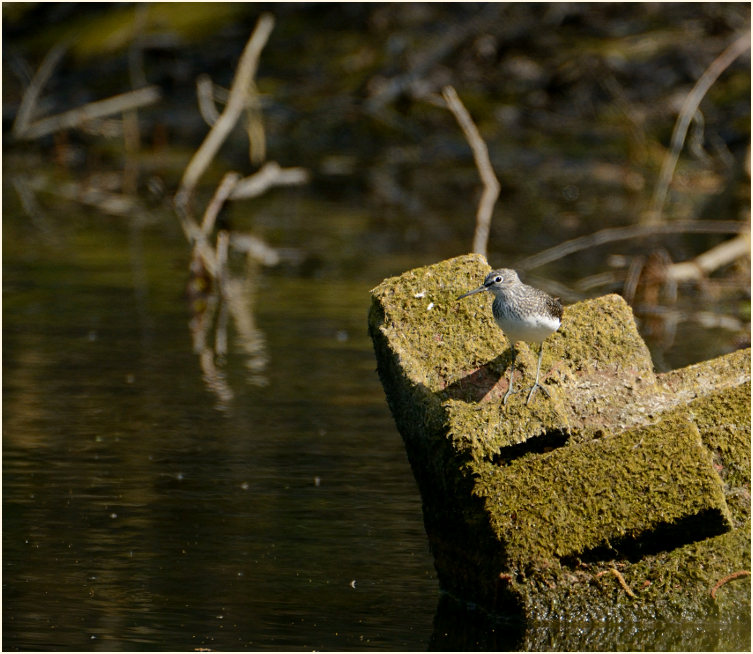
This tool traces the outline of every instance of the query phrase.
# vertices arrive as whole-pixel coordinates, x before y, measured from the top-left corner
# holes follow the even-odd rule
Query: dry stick
[[[487,147],[480,135],[471,117],[452,86],[443,87],[442,93],[448,107],[454,115],[465,135],[473,152],[475,162],[484,186],[476,214],[476,227],[473,243],[473,251],[486,256],[490,224],[494,205],[499,195],[500,185],[490,162]]]
[[[141,148],[141,137],[137,110],[133,109],[123,113],[123,134],[126,157],[124,162],[122,188],[125,194],[135,195],[137,191],[139,172],[138,154]],[[128,65],[131,88],[140,88],[148,85],[144,68],[143,47],[143,35],[146,31],[149,8],[144,4],[139,4],[134,9],[134,21],[132,31],[133,35],[128,51]]]
[[[739,37],[714,60],[698,80],[686,98],[679,113],[672,135],[670,150],[665,157],[647,218],[649,223],[655,223],[659,221],[668,190],[690,122],[695,114],[701,101],[715,81],[728,66],[750,47],[751,34],[749,32]]]
[[[248,137],[249,149],[249,158],[252,164],[257,165],[261,164],[266,157],[266,141],[261,108],[261,103],[257,87],[252,79],[250,86],[248,102],[246,112],[247,112],[246,129]]]
[[[224,176],[205,212],[200,229],[204,236],[208,237],[213,230],[216,218],[227,198],[231,196],[234,188],[241,176],[235,172],[228,172]]]
[[[200,113],[205,122],[211,127],[218,120],[220,115],[214,103],[214,84],[209,75],[203,74],[198,76],[196,81],[197,99]]]
[[[233,189],[229,197],[234,200],[259,196],[272,186],[302,184],[308,181],[309,175],[308,170],[298,167],[282,169],[276,162],[270,161],[255,173],[239,181]]]
[[[280,260],[280,255],[277,250],[269,246],[262,240],[252,234],[233,232],[230,236],[230,243],[234,250],[240,252],[244,253],[252,260],[267,266],[272,266],[278,264]]]
[[[106,99],[92,102],[77,108],[37,121],[26,128],[20,138],[32,140],[61,130],[80,126],[89,121],[124,112],[155,103],[160,99],[161,94],[159,89],[155,84],[144,88],[116,95]]]
[[[668,267],[667,274],[668,278],[678,282],[683,281],[701,279],[711,272],[739,258],[750,255],[750,232],[744,232],[737,236],[707,250],[690,261],[675,263]]]
[[[222,113],[212,127],[186,168],[175,201],[176,206],[185,211],[192,192],[199,179],[236,123],[241,113],[246,106],[249,88],[257,69],[260,54],[274,26],[274,18],[269,14],[264,13],[259,19],[253,33],[243,51],[232,83],[227,103]]]
[[[569,240],[516,262],[516,269],[526,270],[538,267],[579,251],[589,248],[620,240],[626,240],[653,235],[677,233],[738,233],[747,228],[748,223],[740,221],[678,221],[678,222],[649,225],[635,225],[613,228],[607,228],[584,236]]]
[[[44,86],[67,49],[67,42],[55,46],[49,51],[23,95],[12,129],[12,136],[18,139],[26,138],[26,133],[36,108],[38,98]]]

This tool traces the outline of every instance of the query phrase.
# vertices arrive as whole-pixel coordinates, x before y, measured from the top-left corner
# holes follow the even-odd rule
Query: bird
[[[508,389],[503,399],[504,406],[513,390],[513,377],[516,354],[515,344],[520,341],[539,344],[539,354],[535,381],[526,400],[526,406],[530,403],[536,389],[540,388],[548,395],[546,389],[539,384],[539,379],[544,340],[559,329],[562,320],[563,308],[558,299],[537,288],[532,287],[521,282],[515,270],[503,268],[491,271],[486,277],[482,285],[459,296],[459,300],[478,293],[489,292],[494,296],[492,311],[495,322],[511,342],[512,356]]]

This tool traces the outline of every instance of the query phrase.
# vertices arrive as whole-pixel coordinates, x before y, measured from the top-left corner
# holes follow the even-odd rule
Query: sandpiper
[[[516,353],[515,343],[519,341],[539,343],[539,354],[535,381],[529,393],[526,404],[530,402],[537,387],[548,393],[544,387],[539,384],[539,378],[543,349],[543,341],[560,327],[563,309],[560,302],[543,291],[522,283],[514,269],[498,269],[489,273],[481,286],[458,297],[460,299],[480,292],[489,291],[494,295],[492,312],[496,322],[511,342],[512,358],[508,389],[503,399],[504,405],[513,390],[513,377]]]

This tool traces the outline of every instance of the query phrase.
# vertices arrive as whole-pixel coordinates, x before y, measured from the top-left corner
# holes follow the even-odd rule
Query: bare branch
[[[249,158],[252,164],[257,165],[261,164],[266,157],[266,139],[263,122],[260,97],[255,82],[252,80],[250,84],[246,115],[246,128],[249,145]]]
[[[27,130],[35,112],[39,96],[44,86],[69,46],[65,42],[55,46],[48,52],[23,96],[12,129],[12,136],[18,139],[25,138]]]
[[[678,160],[680,151],[685,140],[690,123],[697,111],[701,101],[718,77],[743,53],[750,48],[751,32],[747,33],[739,37],[720,54],[709,66],[696,83],[686,98],[679,113],[673,132],[671,140],[670,150],[665,157],[649,211],[644,222],[651,223],[659,222],[669,186]]]
[[[265,12],[259,19],[255,29],[243,51],[231,87],[227,104],[220,116],[214,124],[186,168],[175,201],[176,205],[185,208],[197,182],[236,123],[241,113],[246,106],[250,85],[255,75],[260,55],[274,26],[274,18]]]
[[[750,232],[747,231],[704,252],[690,261],[674,263],[667,269],[667,277],[677,282],[701,279],[713,271],[742,257],[750,256]]]
[[[41,137],[61,130],[80,126],[90,121],[152,104],[158,101],[161,95],[159,88],[153,85],[144,88],[116,95],[106,99],[89,103],[80,107],[38,121],[28,126],[18,137],[29,140]]]
[[[465,135],[473,152],[475,162],[479,172],[484,188],[479,203],[476,216],[476,226],[473,243],[473,251],[486,256],[490,224],[494,205],[499,195],[500,185],[492,167],[489,157],[487,147],[480,135],[471,117],[452,86],[445,86],[442,93],[448,107],[453,113]]]
[[[307,170],[299,167],[289,168],[281,168],[276,162],[270,161],[254,174],[243,179],[237,183],[229,197],[234,200],[246,198],[257,197],[273,186],[290,185],[296,185],[306,183],[310,177]]]
[[[496,23],[500,15],[505,9],[504,3],[489,3],[477,14],[462,23],[452,26],[446,30],[441,39],[431,39],[429,47],[415,54],[413,58],[414,63],[409,70],[385,81],[375,93],[365,102],[365,107],[368,112],[375,113],[404,93],[409,92],[415,92],[417,86],[428,76],[432,68],[448,56],[461,44],[471,36],[487,29],[490,24]]]
[[[205,211],[201,226],[201,231],[207,238],[212,231],[216,218],[225,202],[232,192],[241,176],[235,172],[228,172],[224,176],[213,197]]]
[[[214,125],[219,118],[220,115],[214,103],[214,84],[208,74],[201,74],[196,81],[197,97],[200,114],[206,123],[210,126]]]
[[[230,234],[230,244],[236,251],[245,253],[250,259],[267,266],[273,266],[279,263],[280,256],[277,250],[269,246],[261,239],[251,234],[234,232]]]
[[[740,221],[682,221],[649,225],[633,225],[624,227],[608,228],[580,237],[569,240],[518,261],[515,265],[516,269],[527,270],[541,266],[579,251],[612,242],[655,235],[678,233],[738,233],[748,228],[748,223]]]

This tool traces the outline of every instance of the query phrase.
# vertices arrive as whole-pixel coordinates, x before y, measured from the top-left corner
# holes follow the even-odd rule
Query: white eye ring
[[[500,276],[496,276],[498,277],[495,277],[494,281],[498,283],[502,281],[502,277]]]

